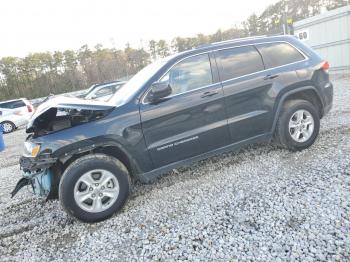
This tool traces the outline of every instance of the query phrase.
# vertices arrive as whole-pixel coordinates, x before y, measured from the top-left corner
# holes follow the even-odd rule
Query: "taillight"
[[[324,61],[321,66],[321,67],[327,74],[329,71],[330,66],[328,62],[329,61]]]
[[[33,109],[31,105],[27,105],[27,108],[29,113],[33,112]]]

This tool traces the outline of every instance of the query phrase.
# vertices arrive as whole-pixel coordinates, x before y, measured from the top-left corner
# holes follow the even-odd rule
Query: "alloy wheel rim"
[[[3,123],[3,125],[2,123],[3,127],[4,132],[8,133],[6,132],[11,132],[12,130],[12,125],[8,123]]]
[[[115,203],[118,198],[119,194],[119,184],[117,178],[110,172],[106,170],[100,169],[94,169],[83,174],[78,180],[75,185],[74,190],[74,198],[77,205],[82,209],[88,212],[95,213],[103,212],[109,208]]]
[[[300,143],[305,142],[312,136],[314,129],[314,121],[313,117],[309,111],[302,109],[293,113],[289,121],[289,125],[288,127],[290,136],[291,136],[293,140]]]

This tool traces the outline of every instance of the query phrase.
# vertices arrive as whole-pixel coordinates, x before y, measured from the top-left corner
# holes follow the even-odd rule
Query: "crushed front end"
[[[26,186],[29,186],[34,194],[38,196],[47,198],[52,190],[53,182],[53,173],[51,167],[58,160],[47,155],[42,155],[38,157],[32,157],[22,156],[20,159],[20,168],[23,176],[17,183],[14,189],[11,193],[11,197],[13,197],[17,194],[20,189]]]
[[[114,106],[105,102],[93,101],[89,101],[75,98],[71,98],[59,96],[50,99],[40,105],[31,119],[27,126],[26,132],[30,134],[24,143],[24,150],[23,155],[20,159],[20,168],[22,173],[22,177],[17,183],[11,194],[13,198],[22,187],[29,186],[34,194],[43,197],[50,198],[57,194],[57,187],[58,183],[57,178],[58,173],[56,166],[58,159],[54,154],[65,146],[69,146],[69,142],[72,134],[68,131],[81,125],[98,120],[104,117],[112,111]],[[65,136],[58,138],[57,133],[67,131]],[[50,140],[50,135],[55,135],[55,138]],[[75,149],[71,147],[70,150]]]

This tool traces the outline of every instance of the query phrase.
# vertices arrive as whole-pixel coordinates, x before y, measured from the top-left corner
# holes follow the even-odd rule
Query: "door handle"
[[[216,91],[208,91],[204,93],[201,95],[201,98],[210,97],[218,94],[218,92]]]
[[[276,78],[280,75],[276,74],[274,75],[267,75],[262,79],[267,80],[268,80]]]

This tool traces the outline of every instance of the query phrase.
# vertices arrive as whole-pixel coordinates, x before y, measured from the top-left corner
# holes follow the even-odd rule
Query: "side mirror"
[[[169,96],[172,92],[172,90],[168,82],[162,82],[160,83],[153,83],[151,89],[150,94],[149,92],[148,98],[151,103],[159,101],[162,98]]]

